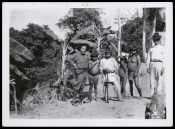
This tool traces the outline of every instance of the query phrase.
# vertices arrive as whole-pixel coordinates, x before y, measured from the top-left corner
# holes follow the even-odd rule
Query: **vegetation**
[[[15,30],[14,28],[10,28],[10,79],[15,79],[15,83],[16,97],[19,103],[22,103],[25,91],[32,88],[36,87],[38,83],[47,81],[48,83],[49,84],[57,79],[61,69],[59,66],[59,62],[61,62],[61,55],[62,51],[61,49],[61,45],[60,45],[62,41],[59,40],[47,26],[38,26],[40,25],[29,23],[31,24],[28,24],[27,28],[22,30],[22,31]],[[11,91],[13,91],[14,87],[10,86]],[[13,99],[11,99],[13,104]]]

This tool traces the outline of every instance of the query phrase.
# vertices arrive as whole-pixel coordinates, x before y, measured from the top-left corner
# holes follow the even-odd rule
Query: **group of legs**
[[[111,82],[111,80],[107,82],[107,81],[104,83],[103,84],[104,87],[107,83],[110,85],[112,84],[114,90],[119,101],[120,100],[126,97],[126,88],[127,78],[129,81],[129,86],[130,94],[132,97],[134,96],[133,91],[134,84],[138,92],[140,97],[143,97],[141,88],[139,84],[139,75],[134,77],[132,72],[129,72],[127,76],[123,77],[125,78],[120,77],[120,85],[117,79],[113,79]],[[152,97],[154,93],[163,91],[164,89],[162,81],[163,80],[163,76],[161,74],[161,66],[156,66],[160,64],[156,63],[156,65],[152,65],[151,70],[150,82],[151,86],[151,95]],[[98,80],[98,76],[94,77],[89,78],[90,85],[90,89],[89,92],[91,96],[92,94],[92,90],[94,86],[95,97],[95,100],[97,100],[97,95],[98,91],[97,90]],[[92,96],[91,97],[92,99]]]
[[[112,86],[116,95],[118,100],[121,101],[123,96],[124,99],[126,96],[126,89],[127,75],[126,78],[114,79],[117,76],[109,75],[105,75],[105,77],[103,77],[105,81],[103,81],[103,87],[105,87],[107,83],[108,86]],[[87,73],[82,73],[84,74],[79,75],[77,79],[77,83],[74,88],[74,98],[78,97],[76,96],[82,93],[83,91],[84,86],[86,86]],[[99,75],[95,76],[88,76],[89,84],[89,89],[90,101],[92,101],[92,93],[94,87],[95,99],[97,101],[98,94],[98,90],[97,88],[99,81]],[[133,95],[133,85],[135,84],[136,87],[140,96],[141,97],[142,97],[142,93],[141,89],[139,85],[139,76],[130,78],[130,76],[128,77],[129,81],[130,93],[132,97]],[[108,80],[106,79],[108,76]],[[104,90],[103,88],[103,92],[104,94]]]
[[[135,83],[135,86],[141,98],[142,96],[142,91],[139,85],[139,76],[133,77],[133,73],[129,73],[129,77],[127,76],[123,77],[125,78],[120,78],[121,92],[124,99],[126,96],[126,88],[127,78],[129,81],[129,86],[130,94],[133,98],[133,86]]]
[[[106,74],[104,75],[92,76],[89,77],[89,85],[90,83],[89,93],[91,97],[90,97],[92,101],[92,91],[94,87],[95,99],[97,102],[98,91],[97,87],[99,84],[103,86],[103,93],[105,98],[105,88],[109,88],[109,86],[112,86],[117,97],[120,102],[122,99],[121,92],[121,88],[119,83],[119,79],[114,77],[116,77],[116,75],[114,74]],[[100,82],[99,80],[100,78]],[[102,78],[102,82],[101,80]]]

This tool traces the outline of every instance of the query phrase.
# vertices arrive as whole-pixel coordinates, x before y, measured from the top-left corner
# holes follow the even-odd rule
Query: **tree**
[[[57,76],[57,70],[62,69],[56,66],[59,66],[58,62],[60,62],[61,58],[61,48],[60,46],[61,42],[55,35],[48,27],[49,26],[44,26],[44,27],[34,24],[30,23],[32,24],[28,24],[27,28],[22,30],[22,31],[15,30],[14,28],[10,28],[10,79],[15,79],[15,84],[17,99],[21,99],[22,96],[25,90],[32,88],[39,82],[42,81],[46,81],[50,79],[56,80]]]
[[[65,29],[69,29],[73,32],[75,33],[76,32],[81,29],[85,27],[87,27],[91,25],[91,22],[95,23],[96,26],[102,26],[102,23],[100,19],[100,13],[102,13],[100,9],[90,8],[74,8],[69,11],[69,12],[64,18],[60,19],[58,24],[57,25],[62,28]]]
[[[101,20],[100,15],[102,12],[100,9],[92,8],[79,8],[81,9],[73,8],[75,9],[71,9],[67,15],[63,18],[59,20],[59,23],[57,23],[58,27],[65,29],[69,29],[71,31],[66,35],[68,36],[66,38],[69,43],[75,35],[79,36],[78,35],[80,32],[82,36],[82,31],[87,28],[89,27],[91,30],[93,26],[95,26],[99,29],[101,30],[102,28],[102,24]],[[95,39],[93,38],[92,38],[93,40]],[[85,35],[87,35],[86,33]]]
[[[152,40],[152,36],[154,32],[164,32],[166,27],[165,26],[165,14],[162,15],[161,12],[164,11],[164,8],[144,8],[144,14],[146,25],[145,31],[146,37],[146,51],[147,53],[149,49],[154,45]]]
[[[77,9],[79,8],[72,8],[65,17],[60,19],[59,22],[58,24],[57,22],[58,27],[65,29],[69,29],[71,31],[69,32],[68,32],[64,43],[62,44],[63,48],[62,48],[63,53],[62,58],[62,68],[64,65],[65,59],[67,56],[66,57],[68,46],[70,45],[69,43],[73,38],[75,35],[79,36],[80,30],[81,32],[81,38],[87,40],[87,38],[91,40],[95,40],[94,37],[92,37],[90,38],[85,32],[83,36],[82,34],[82,30],[85,29],[93,24],[95,24],[98,28],[102,27],[102,23],[100,17],[100,13],[101,13],[99,9],[91,8],[83,8]],[[62,73],[64,70],[65,69],[62,69]],[[76,49],[75,47],[74,49]]]
[[[137,17],[133,20],[128,20],[128,22],[124,25],[122,27],[122,41],[126,42],[127,44],[126,46],[122,46],[122,50],[123,52],[127,52],[128,53],[130,48],[136,48],[138,50],[139,56],[140,54],[142,58],[143,57],[142,54],[142,40],[143,24],[143,19],[138,17]]]

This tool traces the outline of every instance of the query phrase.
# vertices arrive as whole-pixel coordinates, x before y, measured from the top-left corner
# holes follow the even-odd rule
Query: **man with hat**
[[[84,45],[82,45],[80,49],[80,52],[78,52],[73,55],[72,56],[68,61],[75,67],[76,75],[76,83],[74,87],[73,99],[75,99],[81,95],[79,94],[82,94],[84,86],[85,86],[86,80],[88,75],[87,70],[88,72],[88,65],[90,56],[87,52],[86,49],[88,48]]]
[[[137,53],[137,50],[133,48],[132,49],[131,47],[130,52],[128,59],[128,76],[130,88],[130,92],[132,97],[133,97],[133,80],[140,96],[141,97],[142,97],[142,93],[141,89],[139,85],[139,70],[141,65],[141,61],[140,57]]]
[[[112,57],[112,53],[111,51],[107,49],[105,52],[105,58],[103,58],[100,62],[100,72],[102,73],[103,77],[103,82],[107,82],[106,81],[108,78],[108,82],[112,82],[114,84],[113,87],[114,90],[116,94],[119,101],[122,101],[121,93],[121,89],[119,81],[118,70],[118,64],[116,60]]]
[[[92,101],[92,89],[94,86],[95,97],[95,101],[97,101],[97,95],[98,93],[97,88],[99,77],[99,71],[100,73],[99,68],[99,66],[98,53],[95,49],[91,54],[90,57],[91,57],[89,61],[89,71],[88,69],[89,77],[89,81],[90,87],[89,91],[90,97],[90,101]]]
[[[160,41],[161,37],[159,34],[160,33],[154,33],[153,37],[152,38],[154,42],[155,45],[151,48],[150,49],[147,56],[147,69],[148,73],[150,73],[151,92],[151,96],[153,96],[155,92],[156,93],[162,93],[164,89],[163,88],[163,82],[162,84],[163,79],[163,75],[165,67],[164,64],[164,50],[163,46],[162,46]]]

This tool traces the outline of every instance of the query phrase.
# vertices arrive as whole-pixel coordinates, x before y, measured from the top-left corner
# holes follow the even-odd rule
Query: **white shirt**
[[[147,67],[149,67],[149,65],[150,61],[155,59],[160,60],[161,60],[163,63],[165,59],[164,55],[164,51],[165,51],[163,46],[159,44],[157,45],[156,45],[149,50],[147,57]]]
[[[105,58],[101,60],[100,65],[100,69],[102,70],[107,69],[111,71],[112,72],[118,69],[118,65],[117,61],[113,58],[112,57],[108,59],[105,59]]]
[[[110,57],[112,58],[106,59],[105,58],[100,61],[100,69],[102,70],[107,69],[112,72],[117,71],[118,71],[118,63],[117,62],[114,58]],[[108,81],[110,82],[114,82],[118,83],[118,84],[120,87],[119,78],[118,74],[114,73],[109,73],[108,76]],[[102,75],[104,83],[105,82],[106,82],[107,79],[106,76]]]

